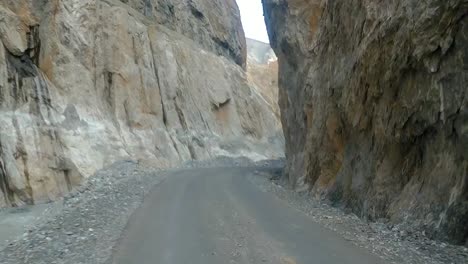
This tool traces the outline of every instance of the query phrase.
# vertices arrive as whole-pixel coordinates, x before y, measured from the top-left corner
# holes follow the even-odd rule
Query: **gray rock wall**
[[[429,236],[463,244],[468,242],[468,52],[468,2],[463,0],[432,0],[428,1],[410,0],[380,1],[376,0],[323,1],[285,0],[263,0],[271,43],[279,58],[280,77],[280,104],[286,141],[287,170],[290,181],[299,189],[311,189],[316,195],[325,195],[338,205],[345,206],[360,215],[374,220],[385,218],[396,224],[401,224],[413,232],[423,231]]]
[[[20,1],[0,0],[0,207],[44,202],[56,199],[71,190],[98,169],[115,161],[129,158],[150,161],[156,166],[169,167],[190,159],[206,159],[219,155],[244,155],[256,158],[279,155],[282,149],[268,143],[275,137],[276,119],[257,92],[249,85],[244,71],[239,65],[245,65],[245,41],[240,24],[238,9],[234,1],[196,1],[200,14],[195,12],[196,16],[210,20],[188,19],[185,5],[196,4],[189,1],[132,1],[92,0]],[[164,18],[156,14],[164,4],[172,4],[174,12],[167,14],[168,23],[157,21]],[[221,39],[222,45],[232,49],[232,54],[220,48],[215,39]],[[224,11],[214,14],[211,6]],[[197,32],[188,32],[189,27]]]
[[[246,54],[246,42],[237,5],[235,0],[218,0],[214,1],[200,0],[119,0],[122,2],[127,3],[140,13],[153,20],[192,39],[200,44],[205,49],[233,60],[238,64],[245,68]]]

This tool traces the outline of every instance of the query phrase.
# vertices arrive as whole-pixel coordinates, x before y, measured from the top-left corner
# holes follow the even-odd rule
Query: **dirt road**
[[[258,263],[302,263],[306,264],[383,263],[380,259],[352,244],[336,234],[322,227],[300,212],[290,207],[270,193],[264,192],[248,181],[247,176],[255,169],[243,168],[212,168],[208,169],[195,169],[174,171],[148,195],[142,206],[132,217],[117,247],[112,262],[118,264],[191,264]]]

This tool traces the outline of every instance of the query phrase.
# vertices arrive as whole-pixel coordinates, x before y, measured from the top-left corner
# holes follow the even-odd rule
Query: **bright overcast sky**
[[[263,15],[263,9],[262,5],[261,0],[237,0],[238,5],[241,13],[242,21],[245,33],[247,38],[250,38],[269,43],[268,35],[267,33]]]

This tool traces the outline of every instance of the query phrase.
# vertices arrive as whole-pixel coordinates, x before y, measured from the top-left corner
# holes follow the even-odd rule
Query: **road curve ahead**
[[[383,263],[380,259],[353,245],[338,235],[313,222],[304,214],[290,207],[272,194],[262,191],[248,180],[247,175],[255,170],[247,168],[211,168],[174,171],[149,194],[141,208],[133,215],[119,244],[116,248],[112,263],[119,264],[228,264],[232,263],[253,264],[260,263],[291,264],[297,263],[308,264],[350,264]]]

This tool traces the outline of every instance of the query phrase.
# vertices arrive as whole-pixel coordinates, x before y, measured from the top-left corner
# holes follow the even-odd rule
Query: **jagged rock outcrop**
[[[404,224],[412,231],[424,231],[432,237],[463,244],[468,242],[468,52],[468,2],[463,0],[432,0],[428,1],[408,0],[386,1],[371,0],[361,1],[355,0],[345,1],[263,0],[271,43],[279,58],[280,105],[286,141],[287,170],[289,178],[299,189],[311,189],[314,193],[327,196],[334,202],[345,206],[362,216],[372,219],[386,218],[396,224]]]
[[[255,90],[260,92],[262,96],[267,102],[273,112],[274,112],[278,119],[280,118],[280,112],[278,102],[278,65],[277,58],[270,44],[247,38],[247,73],[250,83],[255,86]]]
[[[207,159],[217,155],[255,155],[259,157],[280,154],[281,149],[271,142],[275,136],[276,119],[257,92],[248,83],[246,75],[241,66],[245,65],[245,41],[235,0],[162,1],[68,0],[0,0],[0,206],[28,204],[53,200],[68,192],[98,169],[112,162],[128,158],[152,161],[154,165],[162,167],[172,166],[191,159]]]

